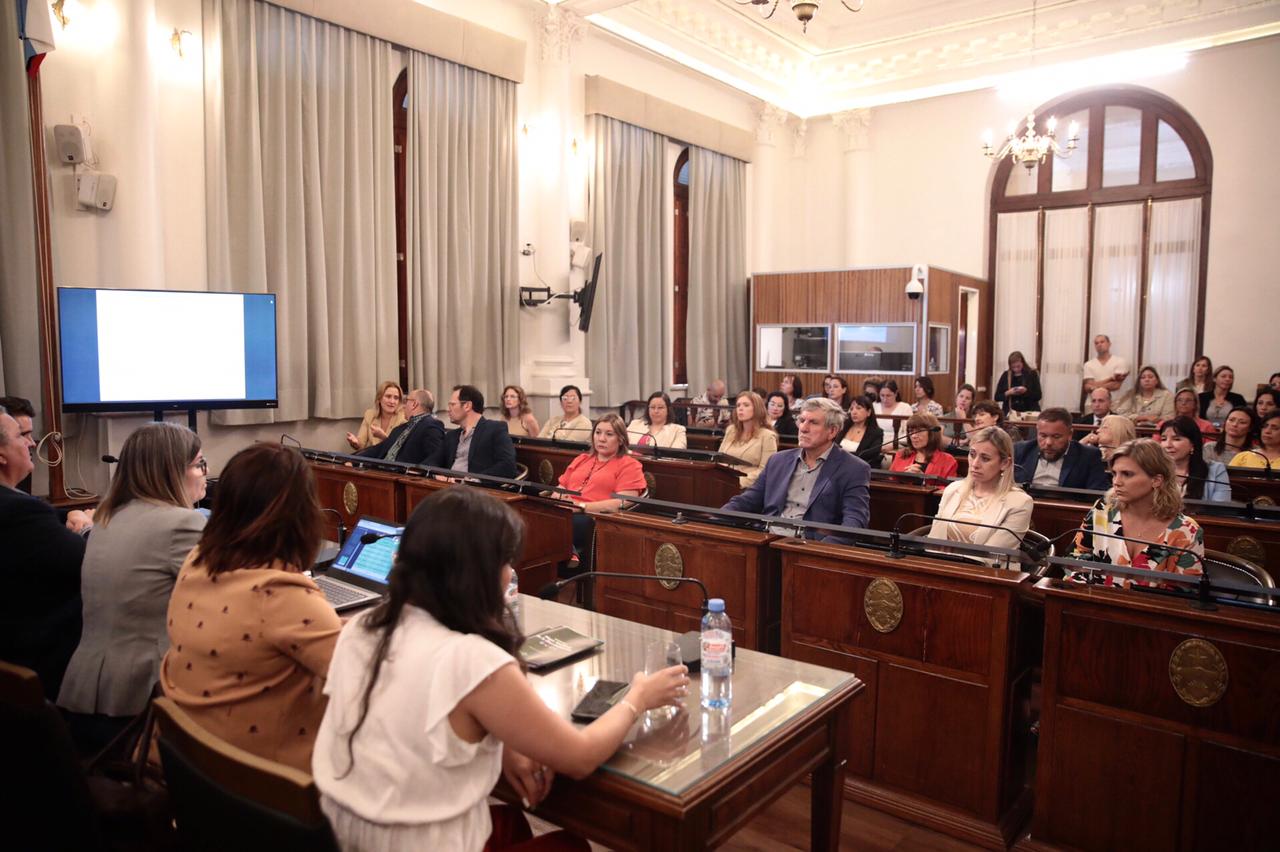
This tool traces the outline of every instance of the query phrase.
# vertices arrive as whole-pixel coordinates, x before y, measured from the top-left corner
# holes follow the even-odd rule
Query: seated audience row
[[[434,398],[429,390],[419,389],[411,391],[405,399],[406,421],[392,430],[384,440],[357,452],[357,456],[446,468],[458,471],[513,479],[517,472],[514,449],[509,428],[499,421],[483,418],[484,398],[478,389],[469,385],[456,385],[452,390],[447,406],[448,419],[457,428],[446,431],[443,425],[434,415]]]
[[[1280,410],[1271,410],[1262,423],[1259,432],[1260,439],[1257,446],[1245,448],[1234,456],[1229,463],[1231,467],[1264,469],[1269,471],[1280,467]]]

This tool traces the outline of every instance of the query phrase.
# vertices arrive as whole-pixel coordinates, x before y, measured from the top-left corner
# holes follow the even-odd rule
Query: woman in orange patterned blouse
[[[168,610],[169,649],[161,665],[163,692],[211,733],[254,754],[310,772],[312,746],[327,703],[322,688],[342,622],[313,581],[301,573],[313,564],[324,527],[311,468],[296,449],[259,443],[236,454],[223,469],[212,514],[198,544],[181,568]]]
[[[1082,529],[1140,540],[1135,542],[1082,532],[1076,535],[1072,556],[1079,559],[1136,568],[1199,576],[1203,571],[1198,557],[1204,556],[1203,532],[1194,519],[1182,513],[1183,501],[1173,462],[1158,442],[1150,439],[1138,439],[1123,444],[1114,450],[1110,462],[1114,486],[1092,508],[1081,523]],[[1106,585],[1164,585],[1135,578],[1105,575]],[[1085,575],[1078,573],[1072,579],[1083,580]]]

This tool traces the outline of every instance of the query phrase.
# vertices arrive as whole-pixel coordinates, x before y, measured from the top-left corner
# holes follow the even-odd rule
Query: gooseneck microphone
[[[916,513],[905,513],[900,515],[891,533],[891,556],[902,556],[897,547],[901,533],[900,528],[904,520],[910,518],[941,521],[1006,532],[1019,542],[1019,550],[1034,561],[1038,561],[1046,556],[1050,545],[1049,541],[1028,540],[1024,534],[1019,534],[1005,526],[989,524],[962,519]]]
[[[586,579],[599,577],[682,583],[692,583],[698,586],[702,594],[702,603],[701,608],[704,616],[708,610],[709,595],[706,587],[702,581],[691,577],[662,577],[655,575],[645,574],[588,571],[569,578],[558,580],[543,587],[538,593],[538,597],[549,600],[555,598],[558,592],[566,586]],[[675,641],[680,650],[682,661],[691,673],[700,671],[701,635],[699,630],[692,630],[681,634]],[[736,642],[734,646],[736,652]]]
[[[119,461],[118,457],[110,454],[103,454],[101,457],[101,461],[108,464],[117,464]]]
[[[341,513],[332,508],[324,507],[322,511],[330,513],[335,517],[338,531],[338,544],[340,548],[345,544],[347,534],[347,530]]]
[[[365,545],[370,545],[382,539],[389,538],[401,538],[402,532],[383,533],[367,532],[360,537],[360,542]]]

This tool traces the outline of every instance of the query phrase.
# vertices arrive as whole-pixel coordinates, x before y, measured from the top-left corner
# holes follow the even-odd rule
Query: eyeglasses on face
[[[206,459],[201,458],[191,463],[190,467],[197,468],[204,474],[208,474],[208,463]]]

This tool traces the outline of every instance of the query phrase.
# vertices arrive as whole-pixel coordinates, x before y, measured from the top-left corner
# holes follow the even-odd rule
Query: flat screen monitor
[[[61,287],[57,289],[63,410],[74,412],[143,411],[201,409],[277,408],[276,296],[269,294],[75,288]]]
[[[591,278],[578,293],[575,299],[580,306],[579,330],[584,333],[589,331],[595,297],[598,285],[603,253],[596,254]]]

